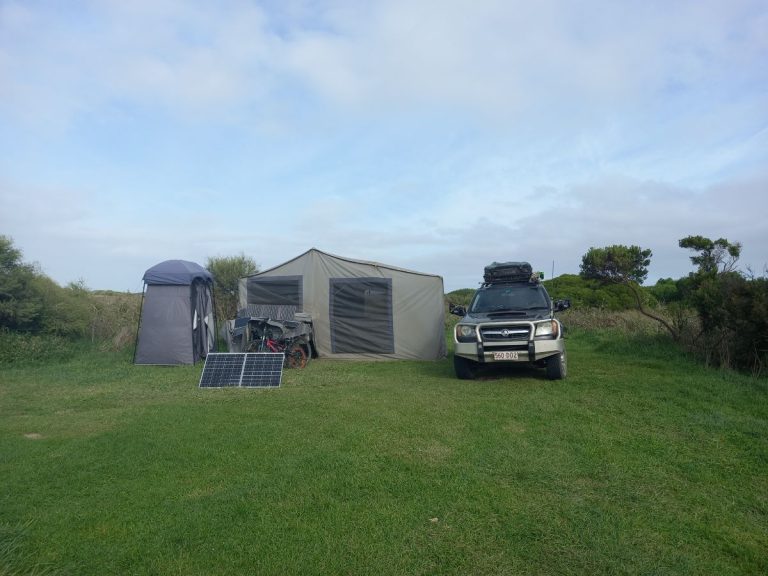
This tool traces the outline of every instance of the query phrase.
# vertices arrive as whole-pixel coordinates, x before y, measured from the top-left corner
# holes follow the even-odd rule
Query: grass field
[[[0,574],[768,574],[768,394],[766,381],[706,370],[654,340],[579,333],[569,339],[569,379],[551,383],[540,373],[523,370],[472,382],[454,380],[450,362],[356,362],[314,361],[303,371],[286,371],[280,390],[198,390],[200,367],[133,367],[127,354],[85,354],[63,364],[0,368]]]

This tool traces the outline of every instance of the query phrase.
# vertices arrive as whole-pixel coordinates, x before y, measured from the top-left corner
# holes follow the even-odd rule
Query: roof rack
[[[534,272],[531,274],[526,275],[508,276],[495,279],[492,281],[484,281],[480,284],[483,288],[494,285],[523,284],[540,284],[542,279],[542,274],[539,272]]]

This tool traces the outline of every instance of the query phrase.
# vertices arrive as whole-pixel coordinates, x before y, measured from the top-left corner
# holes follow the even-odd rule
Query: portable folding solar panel
[[[284,353],[209,353],[202,372],[199,387],[204,388],[231,387],[264,387],[270,388],[280,387],[284,360]]]

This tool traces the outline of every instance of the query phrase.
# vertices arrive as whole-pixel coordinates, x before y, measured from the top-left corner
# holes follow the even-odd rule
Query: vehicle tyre
[[[307,354],[303,346],[297,343],[293,343],[285,352],[285,366],[288,368],[303,368],[307,365],[308,358]]]
[[[567,374],[567,356],[565,350],[562,353],[549,357],[546,364],[546,374],[548,379],[555,380],[564,379]]]
[[[477,362],[475,362],[459,356],[454,356],[453,360],[455,373],[458,379],[467,380],[475,379],[479,368]]]

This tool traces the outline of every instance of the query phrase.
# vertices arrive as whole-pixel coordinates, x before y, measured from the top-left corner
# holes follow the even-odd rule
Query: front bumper
[[[477,362],[486,363],[517,363],[534,362],[564,352],[565,348],[564,342],[561,338],[556,340],[546,340],[534,341],[528,342],[526,349],[516,350],[516,359],[512,359],[510,354],[501,354],[507,357],[504,359],[496,359],[496,352],[501,352],[489,346],[484,346],[481,342],[465,343],[455,343],[455,349],[454,354]]]
[[[455,355],[461,357],[481,363],[533,363],[563,353],[565,349],[565,343],[562,337],[561,329],[557,338],[531,338],[535,330],[535,323],[484,323],[476,326],[479,341],[465,342],[459,342],[454,335]],[[513,333],[527,332],[529,338],[513,339],[499,338],[499,331],[504,328],[504,334]],[[486,338],[486,334],[496,336]]]

